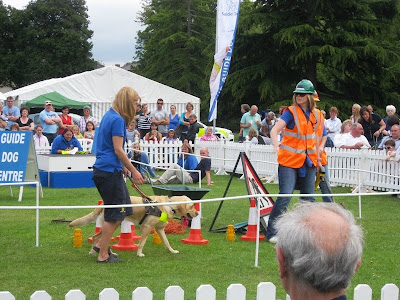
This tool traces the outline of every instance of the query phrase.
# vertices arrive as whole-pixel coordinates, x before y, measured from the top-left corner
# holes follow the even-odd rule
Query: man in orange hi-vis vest
[[[321,160],[320,155],[323,151],[323,144],[320,148],[322,137],[327,132],[323,129],[324,124],[321,112],[316,108],[313,96],[315,90],[311,81],[304,79],[297,84],[293,94],[293,105],[288,107],[283,113],[279,120],[271,131],[271,138],[274,149],[274,152],[278,151],[278,161],[279,165],[278,169],[279,185],[280,194],[292,194],[297,186],[300,186],[300,194],[313,194],[315,183],[317,166],[321,166]],[[267,231],[267,238],[272,244],[277,242],[275,223],[276,219],[287,210],[291,197],[285,196],[277,198],[270,216]],[[314,201],[314,197],[303,197],[302,200],[310,201]],[[282,140],[280,146],[278,140],[278,134],[282,132]]]

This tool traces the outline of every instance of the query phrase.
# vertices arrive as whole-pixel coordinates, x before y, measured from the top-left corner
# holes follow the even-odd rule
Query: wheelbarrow
[[[151,180],[149,180],[151,184],[153,191],[155,195],[162,195],[170,197],[175,196],[180,196],[184,195],[192,199],[200,200],[206,194],[211,190],[207,189],[196,187],[187,186],[183,184],[181,185],[154,185]]]

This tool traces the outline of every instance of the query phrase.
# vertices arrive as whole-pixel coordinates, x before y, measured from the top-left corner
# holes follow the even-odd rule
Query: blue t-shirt
[[[198,163],[198,162],[195,156],[191,155],[190,155],[186,157],[185,156],[184,165],[184,166],[182,165],[183,159],[181,155],[178,159],[178,160],[177,164],[187,170],[193,170],[197,167]]]
[[[289,129],[293,129],[295,125],[294,117],[290,111],[289,109],[286,109],[282,115],[281,118],[286,123],[286,127]],[[308,120],[310,115],[310,111],[308,108],[306,112],[304,112],[307,120]],[[325,127],[325,125],[323,131],[323,136],[326,136],[327,134]]]
[[[174,118],[171,118],[171,114],[169,114],[169,116],[170,122],[168,126],[168,130],[171,129],[177,130],[176,129],[179,123],[179,116],[177,113]]]
[[[47,119],[52,118],[59,117],[57,113],[51,110],[52,111],[46,111],[44,108],[44,110],[40,112],[39,116],[41,125],[42,125],[44,134],[45,133],[51,133],[53,134],[58,132],[59,127],[57,123],[55,124],[48,124],[44,121]]]
[[[68,148],[72,148],[70,149],[77,147],[79,151],[82,151],[83,149],[79,141],[73,136],[71,140],[69,141],[66,140],[63,135],[58,135],[53,141],[52,145],[51,154],[57,154],[57,151],[60,150],[64,150]]]
[[[8,106],[4,106],[2,110],[4,116],[7,117],[12,116],[16,116],[20,117],[20,111],[16,106],[12,106],[10,109]],[[8,130],[10,130],[10,126],[14,123],[16,122],[9,120],[8,119],[8,124],[6,128]]]
[[[114,172],[114,170],[121,171],[123,166],[122,162],[119,160],[114,151],[114,147],[112,139],[115,136],[123,137],[123,148],[125,143],[126,137],[126,125],[124,119],[117,113],[111,108],[110,108],[108,112],[104,115],[101,121],[99,129],[96,132],[97,145],[96,146],[96,159],[94,167],[100,170],[108,172]]]

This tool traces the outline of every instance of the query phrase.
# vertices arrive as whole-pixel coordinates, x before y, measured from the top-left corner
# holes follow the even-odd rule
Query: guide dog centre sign
[[[31,169],[30,166],[32,161],[31,157],[34,152],[32,137],[32,132],[28,131],[0,131],[0,183],[7,183],[24,182],[26,179],[26,174]],[[33,160],[36,164],[36,159]],[[36,165],[36,171],[37,169],[37,163]]]

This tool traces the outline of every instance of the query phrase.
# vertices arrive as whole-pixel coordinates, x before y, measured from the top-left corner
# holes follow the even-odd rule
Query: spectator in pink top
[[[207,128],[204,135],[199,139],[202,141],[216,141],[218,140],[216,136],[213,133],[213,128],[211,127],[207,127]]]

